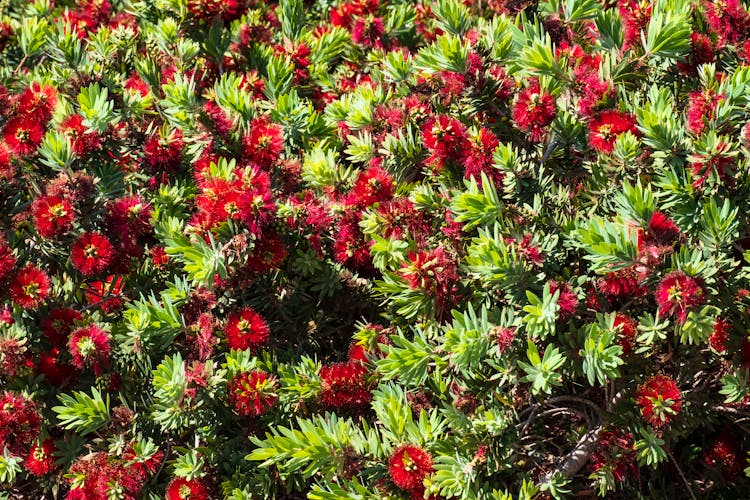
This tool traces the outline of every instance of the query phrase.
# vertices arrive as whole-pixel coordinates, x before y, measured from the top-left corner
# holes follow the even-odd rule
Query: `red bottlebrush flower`
[[[657,288],[655,296],[657,304],[659,307],[659,314],[665,316],[674,316],[680,324],[685,322],[689,310],[704,303],[706,299],[704,290],[698,280],[685,274],[680,271],[673,271],[664,277]]]
[[[641,41],[641,32],[646,30],[651,19],[652,7],[652,3],[636,0],[618,0],[618,9],[625,29],[623,49],[627,49],[631,47],[640,45]]]
[[[538,79],[532,79],[528,87],[521,91],[514,106],[512,115],[514,123],[517,127],[525,132],[529,133],[529,139],[533,142],[541,142],[546,132],[546,127],[551,124],[557,113],[555,98],[550,94],[542,92]]]
[[[264,169],[270,168],[272,164],[278,160],[280,154],[283,150],[283,132],[280,126],[272,122],[266,117],[258,117],[253,120],[250,126],[250,132],[244,139],[244,152],[248,160]]]
[[[262,238],[256,241],[251,254],[248,258],[247,263],[247,268],[254,273],[261,274],[273,269],[278,268],[284,261],[288,254],[287,249],[280,237],[274,231],[268,231],[263,234]]]
[[[93,324],[79,328],[72,332],[68,342],[69,350],[72,356],[72,364],[77,368],[81,369],[87,366],[92,367],[96,376],[100,376],[108,365],[110,356],[110,346],[111,338],[108,332]]]
[[[134,195],[116,199],[109,207],[108,221],[111,229],[111,234],[126,235],[143,235],[149,233],[151,229],[150,219],[152,206],[139,195]]]
[[[278,385],[277,379],[272,375],[260,370],[251,370],[253,371],[241,373],[232,378],[228,385],[228,388],[230,400],[239,414],[244,416],[257,417],[266,413],[276,402],[278,398],[274,391],[277,389]]]
[[[706,127],[708,122],[714,118],[717,107],[725,98],[724,94],[719,94],[713,89],[705,89],[701,92],[690,92],[687,113],[687,128],[689,132],[695,135],[701,135]]]
[[[84,156],[100,146],[101,140],[96,132],[89,132],[87,128],[83,123],[84,118],[79,115],[72,115],[61,124],[61,130],[69,139],[73,152],[79,156]]]
[[[466,127],[458,120],[446,115],[440,115],[427,119],[421,129],[424,146],[432,153],[426,162],[437,170],[441,169],[447,161],[459,162],[471,148]]]
[[[189,479],[181,477],[175,477],[169,484],[166,491],[166,500],[210,500],[211,496],[210,488],[203,479]]]
[[[205,361],[213,354],[214,348],[219,341],[214,334],[214,329],[216,325],[216,319],[209,313],[201,313],[195,323],[190,326],[186,333],[186,339],[189,345],[191,353],[197,356],[198,359]]]
[[[670,244],[676,242],[680,236],[680,231],[674,221],[665,214],[659,211],[655,211],[652,215],[649,223],[647,236],[663,244]]]
[[[359,225],[359,216],[355,214],[349,214],[340,221],[338,227],[335,237],[333,247],[334,259],[341,264],[350,265],[356,269],[365,270],[372,268],[371,256],[363,234]]]
[[[26,156],[35,152],[42,141],[45,132],[45,128],[42,124],[28,116],[15,118],[7,122],[3,130],[3,136],[8,147],[12,152],[20,156]]]
[[[560,320],[565,321],[573,315],[578,307],[579,302],[577,296],[569,283],[565,282],[561,283],[554,280],[549,280],[550,294],[554,295],[555,292],[560,291],[557,302],[559,308],[558,317]]]
[[[389,474],[393,483],[400,488],[407,491],[422,490],[424,486],[423,483],[424,479],[433,472],[432,461],[432,457],[428,452],[418,446],[411,444],[406,444],[400,446],[394,450],[389,460]]]
[[[58,196],[51,196],[47,195],[37,199],[32,203],[31,210],[33,221],[38,233],[45,238],[49,238],[61,235],[70,230],[75,216],[73,205],[68,200]]]
[[[473,177],[479,182],[482,173],[485,173],[493,182],[497,186],[501,186],[503,181],[504,173],[493,165],[493,153],[499,144],[499,140],[492,132],[485,128],[481,128],[476,136],[470,140],[471,148],[464,160],[464,178],[469,179]]]
[[[16,264],[17,260],[13,254],[12,249],[0,234],[0,283],[3,283],[4,281],[11,273]]]
[[[0,376],[7,377],[16,377],[26,365],[29,359],[29,354],[27,350],[25,339],[12,337],[5,338],[0,334]]]
[[[750,22],[750,17],[743,4],[738,0],[725,0],[721,2],[704,1],[706,19],[710,27],[716,34],[721,45],[725,43],[734,43],[743,39],[746,35]]]
[[[683,74],[697,76],[697,69],[700,65],[710,63],[715,61],[715,54],[713,45],[709,37],[699,32],[693,32],[691,35],[691,51],[685,62],[677,62],[677,66]]]
[[[86,276],[92,276],[106,270],[112,259],[114,250],[109,240],[104,236],[99,233],[92,232],[88,232],[81,235],[73,244],[71,250],[70,257],[73,264],[80,272]]]
[[[334,408],[359,408],[366,407],[372,399],[371,389],[366,377],[368,370],[364,364],[358,361],[349,361],[321,367],[319,374],[321,379],[322,386],[321,401],[326,406]]]
[[[598,471],[603,469],[611,471],[614,480],[619,483],[625,480],[628,475],[634,476],[638,476],[638,469],[635,463],[635,455],[633,435],[618,428],[600,431],[597,446],[591,455],[591,463],[593,471]]]
[[[723,354],[727,352],[727,345],[726,345],[731,327],[731,325],[727,320],[720,318],[714,322],[713,332],[708,339],[709,346],[718,353]]]
[[[6,391],[0,394],[0,448],[9,448],[12,453],[23,455],[27,453],[29,445],[37,438],[40,430],[40,416],[38,406],[29,398]]]
[[[239,350],[251,349],[252,351],[256,351],[267,343],[270,337],[270,328],[263,317],[250,308],[246,307],[238,312],[232,314],[228,317],[225,332],[228,346],[232,349]]]
[[[703,456],[706,464],[712,467],[716,467],[720,469],[725,480],[731,483],[740,476],[743,470],[744,454],[738,446],[739,436],[735,435],[730,428],[726,428],[705,448]]]
[[[389,173],[379,167],[371,167],[358,175],[351,190],[346,199],[346,203],[353,206],[361,208],[365,208],[378,202],[382,202],[390,199],[393,195],[393,180]]]
[[[671,377],[659,374],[650,378],[639,387],[636,393],[636,403],[640,410],[645,420],[654,427],[659,427],[671,423],[680,412],[682,408],[682,394],[677,384]]]
[[[696,189],[700,189],[709,177],[713,177],[718,182],[723,182],[730,187],[734,185],[735,163],[736,163],[735,156],[736,152],[728,142],[720,141],[712,152],[704,155],[691,155],[687,158],[691,164],[691,173],[694,179],[691,186]]]
[[[388,48],[384,41],[384,36],[385,31],[383,19],[379,17],[367,16],[359,18],[355,21],[351,33],[352,41],[356,44],[360,44],[366,47],[374,47],[378,49]]]
[[[11,281],[9,289],[10,296],[13,302],[25,309],[32,309],[42,304],[48,296],[50,291],[50,280],[46,273],[29,263],[28,265],[16,273]]]
[[[517,336],[517,332],[515,328],[496,327],[494,332],[500,353],[504,353],[511,347]]]
[[[271,187],[269,174],[256,166],[245,168],[242,178],[243,188],[237,200],[237,205],[240,217],[254,236],[260,237],[264,228],[270,224],[276,212],[276,207]]]
[[[142,97],[145,97],[149,94],[150,90],[148,86],[140,77],[137,73],[133,73],[128,79],[125,83],[124,88],[127,91],[132,95],[138,94]]]
[[[17,116],[32,116],[41,123],[46,123],[51,117],[54,109],[57,103],[57,92],[53,87],[34,82],[21,93],[18,97],[18,105]]]
[[[0,182],[4,181],[7,182],[13,181],[15,176],[15,167],[11,163],[11,156],[10,152],[7,147],[4,143],[0,142]]]
[[[44,353],[40,353],[36,368],[39,374],[43,374],[46,380],[53,386],[59,388],[65,386],[68,382],[72,380],[76,373],[75,368],[68,364],[60,360],[61,352],[59,347],[54,347]]]
[[[144,146],[144,152],[146,161],[151,166],[153,173],[171,173],[177,170],[182,160],[182,150],[184,146],[181,132],[176,129],[166,132],[162,130],[154,134],[145,141]]]
[[[104,281],[96,281],[88,284],[84,293],[86,299],[88,304],[98,306],[104,313],[108,314],[122,307],[122,303],[124,283],[122,276],[109,275]]]
[[[247,0],[188,0],[187,5],[188,11],[198,19],[210,21],[215,17],[219,16],[226,22],[230,22],[240,18],[247,9]]]
[[[613,150],[616,139],[622,134],[628,131],[633,133],[637,133],[635,116],[612,110],[608,110],[600,113],[593,118],[589,125],[589,143],[591,147],[597,151],[610,154]]]
[[[34,475],[40,477],[48,474],[54,469],[56,458],[51,454],[57,450],[52,439],[48,438],[41,443],[34,444],[31,449],[25,461],[25,465],[28,471]]]
[[[214,132],[226,140],[235,123],[231,116],[226,112],[214,101],[206,101],[203,106],[203,111],[208,119],[211,127]]]
[[[637,332],[637,324],[632,318],[621,313],[617,313],[614,322],[614,327],[618,330],[617,343],[621,346],[624,355],[630,355],[633,351],[633,345]]]

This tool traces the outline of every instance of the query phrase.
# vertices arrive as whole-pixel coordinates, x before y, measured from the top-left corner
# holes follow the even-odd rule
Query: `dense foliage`
[[[1,0],[0,16],[0,497],[91,499],[163,498],[458,499],[562,498],[571,495],[652,498],[750,498],[750,375],[750,12],[740,0],[546,0],[440,0],[436,2],[396,0]]]

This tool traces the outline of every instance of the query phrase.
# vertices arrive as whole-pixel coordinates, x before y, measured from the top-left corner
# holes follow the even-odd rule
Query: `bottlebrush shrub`
[[[0,9],[0,496],[13,498],[458,499],[562,498],[575,495],[651,498],[750,498],[750,337],[750,9],[741,0],[557,1],[249,0],[5,0]]]

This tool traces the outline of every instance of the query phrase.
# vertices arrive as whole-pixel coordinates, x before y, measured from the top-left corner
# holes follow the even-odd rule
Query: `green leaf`
[[[618,367],[624,363],[620,357],[623,352],[622,347],[616,344],[616,334],[614,326],[615,313],[605,315],[598,315],[596,324],[587,325],[587,336],[584,342],[584,348],[578,352],[583,358],[583,370],[590,385],[597,383],[604,385],[608,381],[619,377],[620,375]]]
[[[490,225],[501,219],[503,211],[503,204],[500,200],[494,185],[483,171],[481,177],[482,192],[474,178],[465,181],[466,191],[459,192],[452,200],[451,209],[456,215],[456,220],[465,223],[463,230],[468,231],[480,225]]]
[[[73,391],[73,395],[63,394],[57,396],[62,405],[51,408],[56,414],[63,428],[76,431],[79,435],[85,435],[95,431],[108,422],[110,418],[109,410],[110,404],[109,394],[104,400],[101,393],[96,388],[92,388],[92,397],[83,392]]]
[[[543,392],[549,394],[552,392],[552,386],[558,386],[562,385],[562,376],[555,371],[564,365],[566,359],[555,346],[549,345],[545,348],[544,357],[541,358],[535,343],[528,339],[527,357],[531,364],[522,361],[518,361],[518,365],[528,374],[521,380],[532,383],[531,392],[535,395]]]

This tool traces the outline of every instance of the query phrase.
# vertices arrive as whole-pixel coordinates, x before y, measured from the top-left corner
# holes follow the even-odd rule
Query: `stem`
[[[692,490],[691,486],[679,465],[672,455],[671,451],[666,450],[666,452],[679,474],[685,485],[690,496],[692,500],[698,500]]]

